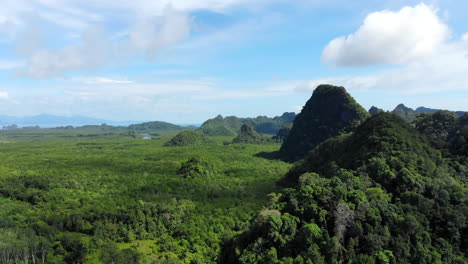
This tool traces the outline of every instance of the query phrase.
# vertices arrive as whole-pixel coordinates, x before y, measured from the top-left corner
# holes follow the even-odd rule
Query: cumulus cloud
[[[442,44],[437,53],[411,62],[395,68],[382,70],[371,74],[364,75],[344,76],[320,78],[296,83],[290,86],[285,86],[285,90],[297,92],[312,92],[319,84],[328,83],[343,86],[351,90],[382,90],[395,91],[408,94],[422,94],[435,93],[445,91],[463,91],[468,92],[468,85],[466,81],[466,75],[468,72],[468,34],[464,34],[458,41]]]
[[[387,10],[371,13],[366,17],[363,23],[356,32],[347,36],[342,36],[332,40],[325,48],[322,55],[322,60],[329,64],[340,66],[358,66],[378,64],[402,64],[434,54],[449,36],[450,32],[448,28],[445,24],[438,16],[435,8],[422,3],[413,7],[405,7],[396,12]]]
[[[199,9],[208,9],[214,11],[220,11],[242,1],[238,0],[223,1],[219,0],[183,1],[174,0],[152,1],[131,1],[89,0],[77,1],[65,0],[61,1],[49,0],[22,0],[14,1],[6,0],[7,9],[0,10],[0,38],[3,28],[15,28],[16,40],[15,53],[27,62],[25,67],[17,71],[17,76],[36,78],[45,78],[61,76],[71,71],[92,71],[105,66],[126,64],[138,55],[148,60],[153,60],[172,47],[182,42],[189,37],[193,21],[188,12]],[[53,24],[62,28],[64,36],[79,36],[72,39],[62,39],[67,45],[61,47],[56,45],[46,47],[41,28],[44,24]],[[112,31],[108,31],[103,25],[112,25]],[[118,24],[118,29],[114,27],[113,23]],[[12,27],[12,23],[19,26]]]
[[[138,55],[150,60],[154,59],[161,53],[187,38],[190,32],[190,19],[187,14],[175,11],[168,7],[163,15],[154,17],[144,17],[130,29],[128,33],[124,34],[118,39],[112,38],[103,25],[90,25],[80,36],[77,43],[56,49],[47,49],[40,46],[40,34],[35,30],[27,30],[20,39],[27,40],[18,42],[16,50],[18,55],[23,55],[27,62],[26,67],[18,71],[18,75],[37,79],[60,76],[67,72],[81,70],[95,70],[102,67],[115,64],[133,56]]]

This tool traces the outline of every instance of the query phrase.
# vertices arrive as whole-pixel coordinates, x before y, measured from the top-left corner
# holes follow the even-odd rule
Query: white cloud
[[[182,43],[190,36],[195,23],[190,15],[192,11],[207,10],[214,12],[227,12],[230,8],[240,6],[244,8],[264,5],[283,0],[160,0],[156,1],[138,0],[133,1],[117,0],[3,0],[0,12],[0,42],[7,39],[16,42],[15,53],[27,62],[25,67],[18,72],[18,76],[37,78],[45,78],[62,76],[69,72],[94,70],[107,66],[122,66],[133,61],[137,61],[140,57],[152,61],[159,58],[170,49]],[[47,29],[48,33],[53,29],[53,34],[42,34]],[[233,39],[239,39],[238,35],[230,38],[226,42]],[[53,39],[44,39],[49,37],[54,35]]]
[[[17,75],[34,78],[43,78],[59,76],[68,71],[81,70],[94,70],[109,63],[114,47],[102,25],[95,25],[89,27],[82,33],[78,43],[69,45],[62,48],[51,49],[42,47],[42,43],[43,35],[40,29],[33,27],[28,28],[18,39],[15,49],[16,53],[24,58],[26,62],[23,68],[18,69]]]
[[[201,0],[197,1],[177,0],[146,1],[140,0],[133,1],[109,0],[84,0],[80,1],[66,0],[5,0],[0,11],[0,41],[6,37],[11,38],[16,35],[16,53],[24,59],[27,63],[26,67],[18,72],[19,76],[38,78],[44,78],[60,76],[67,72],[81,70],[94,70],[105,66],[126,63],[138,56],[153,60],[166,50],[183,41],[190,35],[192,20],[189,15],[191,11],[201,9],[220,11],[244,1],[242,0]],[[42,41],[43,35],[40,28],[45,23],[57,25],[62,28],[65,40],[68,44],[61,47],[44,47]],[[102,25],[119,24],[117,30],[124,33],[115,38],[109,37],[116,32],[107,32]],[[66,36],[81,36],[71,39]]]
[[[394,91],[406,94],[427,94],[448,91],[463,91],[468,92],[468,85],[466,78],[468,71],[468,42],[467,33],[457,41],[450,43],[446,43],[441,46],[437,54],[425,57],[395,68],[383,70],[375,73],[364,75],[344,76],[321,78],[300,82],[295,82],[289,85],[283,86],[283,91],[296,92],[311,92],[320,84],[324,83],[343,86],[350,90],[381,90]]]
[[[210,93],[206,93],[194,96],[193,99],[198,100],[212,100],[233,99],[237,99],[258,98],[271,97],[284,95],[286,93],[282,92],[272,91],[267,90],[253,91],[221,91],[217,90]]]
[[[386,10],[369,14],[356,32],[347,36],[338,37],[330,42],[325,48],[322,55],[322,60],[329,64],[340,66],[357,66],[377,64],[399,64],[408,63],[427,56],[433,55],[450,35],[449,29],[439,17],[435,8],[422,3],[413,7],[405,7],[396,12]]]
[[[103,77],[81,77],[79,78],[73,78],[70,80],[75,81],[81,83],[90,85],[97,84],[130,84],[135,83],[126,79],[119,79]]]
[[[168,7],[162,16],[156,17],[150,17],[141,19],[130,31],[129,36],[130,37],[129,44],[132,49],[142,54],[150,59],[154,59],[161,52],[185,39],[190,35],[191,23],[189,16],[185,13],[177,12]]]
[[[24,63],[20,61],[8,61],[0,60],[0,70],[9,70],[14,69],[20,67],[24,65]]]
[[[4,91],[0,91],[0,99],[4,99],[2,100],[7,99],[9,98],[9,93]]]

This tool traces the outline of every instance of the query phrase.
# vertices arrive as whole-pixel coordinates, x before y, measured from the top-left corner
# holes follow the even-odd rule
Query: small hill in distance
[[[194,128],[196,127],[184,127],[177,125],[175,125],[171,123],[159,121],[155,121],[151,122],[147,122],[139,124],[133,124],[127,127],[127,129],[132,130],[140,131],[149,130],[167,130],[165,131],[186,130],[190,128],[196,129]]]
[[[165,146],[175,147],[180,146],[193,146],[207,144],[213,144],[214,142],[205,136],[195,131],[182,131],[179,133],[165,144]]]
[[[272,139],[278,142],[284,142],[287,138],[289,135],[292,128],[292,124],[287,124],[283,126]]]
[[[373,106],[369,109],[369,113],[372,115],[375,115],[381,112],[383,112],[385,111],[381,109],[376,107],[377,106]]]
[[[264,136],[261,135],[256,132],[253,127],[248,123],[246,123],[242,125],[241,130],[237,136],[237,137],[233,139],[232,143],[257,144],[261,144],[269,142],[270,140]]]

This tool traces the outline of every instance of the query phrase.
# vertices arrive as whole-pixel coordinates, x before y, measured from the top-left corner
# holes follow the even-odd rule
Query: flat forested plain
[[[281,146],[277,143],[259,145],[223,144],[231,141],[234,137],[210,137],[215,143],[195,146],[169,147],[164,145],[176,132],[159,133],[152,139],[141,139],[130,133],[125,134],[100,130],[49,129],[31,130],[0,131],[0,263],[14,263],[18,261],[44,263],[216,263],[223,242],[246,230],[252,217],[268,202],[268,194],[279,190],[275,183],[292,167],[287,163],[267,158],[270,153],[277,151]]]

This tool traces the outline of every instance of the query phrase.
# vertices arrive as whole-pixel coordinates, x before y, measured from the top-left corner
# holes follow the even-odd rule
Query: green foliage
[[[151,140],[137,140],[100,130],[42,130],[0,131],[0,263],[14,263],[14,258],[18,257],[18,263],[25,263],[21,258],[27,258],[29,264],[34,261],[54,264],[77,263],[215,263],[218,258],[222,242],[245,230],[250,219],[268,202],[266,194],[278,190],[275,183],[286,173],[290,165],[284,162],[264,159],[255,155],[260,152],[271,152],[279,150],[279,144],[257,145],[234,145],[222,146],[222,142],[233,138],[210,138],[218,144],[208,144],[171,148],[162,145],[173,136],[174,132],[159,132],[161,139]],[[193,157],[203,157],[200,176],[184,177],[176,172]],[[90,137],[77,137],[78,133],[96,136]]]
[[[369,113],[364,109],[346,92],[345,88],[329,85],[320,85],[315,90],[312,96],[308,101],[301,112],[296,118],[289,135],[282,145],[280,153],[284,160],[297,160],[303,157],[309,151],[328,138],[352,131],[357,126],[369,116]]]
[[[277,132],[283,125],[292,123],[296,115],[293,113],[285,113],[281,116],[278,116],[273,118],[269,118],[265,116],[259,116],[255,118],[239,118],[234,116],[230,116],[223,118],[220,114],[216,118],[210,119],[203,123],[199,129],[199,131],[206,135],[213,136],[230,136],[234,135],[240,131],[243,124],[247,123],[251,125],[254,129],[260,133],[269,134],[276,134]]]
[[[436,147],[440,148],[444,147],[446,143],[449,139],[449,134],[451,134],[455,127],[458,120],[458,116],[452,112],[446,111],[439,111],[433,114],[423,114],[416,119],[415,124],[416,129],[427,136]]]
[[[458,115],[452,112],[446,111],[439,111],[432,114],[422,114],[414,123],[416,129],[428,137],[433,146],[440,149],[447,150],[453,155],[458,156],[462,156],[462,160],[468,158],[468,116],[458,117]]]
[[[328,140],[315,149],[300,163],[289,172],[285,181],[291,188],[287,188],[279,195],[270,195],[277,198],[253,220],[248,231],[240,235],[226,246],[222,256],[223,263],[260,263],[274,255],[276,263],[289,263],[293,260],[309,260],[315,263],[465,263],[468,259],[467,251],[468,227],[467,168],[431,146],[421,134],[398,116],[386,113],[380,113],[370,118],[356,129],[353,134],[344,135]],[[295,225],[284,226],[283,216],[294,220]]]
[[[149,122],[138,124],[134,124],[127,127],[128,130],[144,131],[149,130],[166,130],[175,131],[179,130],[188,129],[187,128],[169,123],[160,121],[155,121],[153,122]]]
[[[241,127],[241,131],[239,133],[236,138],[233,139],[232,143],[255,144],[262,144],[270,142],[270,139],[257,133],[254,129],[250,124],[246,123]]]
[[[465,116],[459,118],[457,123],[451,133],[449,137],[450,138],[449,147],[450,151],[455,155],[465,156],[465,161],[467,157],[468,159],[468,114],[465,114]]]
[[[374,106],[373,106],[369,109],[369,113],[372,115],[375,115],[379,113],[384,112],[383,110]]]
[[[142,258],[140,253],[133,249],[127,248],[122,250],[118,248],[118,246],[114,243],[109,243],[102,246],[101,251],[100,260],[105,264],[137,264],[141,263]]]
[[[143,138],[141,134],[135,131],[126,131],[119,134],[119,135],[124,137],[128,137],[132,138],[139,139]]]
[[[180,146],[194,146],[206,144],[213,144],[214,142],[205,136],[197,132],[193,131],[183,131],[179,133],[165,144],[165,146],[169,146],[173,147]]]
[[[320,86],[298,119],[289,137],[303,133],[308,136],[297,141],[301,149],[312,138],[317,146],[292,168],[290,164],[266,158],[280,148],[279,144],[220,144],[232,140],[233,136],[207,138],[192,131],[182,132],[168,142],[184,146],[175,148],[163,147],[165,142],[179,132],[164,124],[144,125],[141,130],[102,126],[77,128],[8,130],[0,131],[0,263],[217,263],[286,263],[290,264],[363,263],[375,264],[386,263],[466,263],[468,243],[467,154],[468,125],[467,116],[456,119],[451,114],[443,112],[421,117],[411,124],[392,114],[380,113],[364,121],[368,116],[341,87]],[[264,117],[250,119],[242,130],[237,141],[257,143],[267,139],[254,131],[261,125],[266,130],[292,119],[293,114],[271,119]],[[158,129],[158,138],[154,140],[135,140],[141,131]],[[239,126],[239,118],[220,118],[224,126]],[[284,189],[280,190],[277,183],[281,178]]]
[[[394,114],[398,116],[404,120],[408,122],[412,122],[416,119],[419,114],[412,109],[407,107],[403,104],[399,104],[392,112]]]
[[[277,141],[280,142],[284,142],[287,138],[289,135],[292,128],[292,124],[287,124],[283,126],[272,139]]]
[[[209,125],[204,125],[206,126],[202,126],[198,131],[203,134],[209,136],[234,136],[235,134],[236,133],[225,126],[224,125],[220,126],[214,125],[213,126]]]
[[[177,174],[181,175],[184,177],[210,177],[216,172],[215,169],[202,159],[200,158],[193,158],[182,164],[182,166],[177,170]]]

